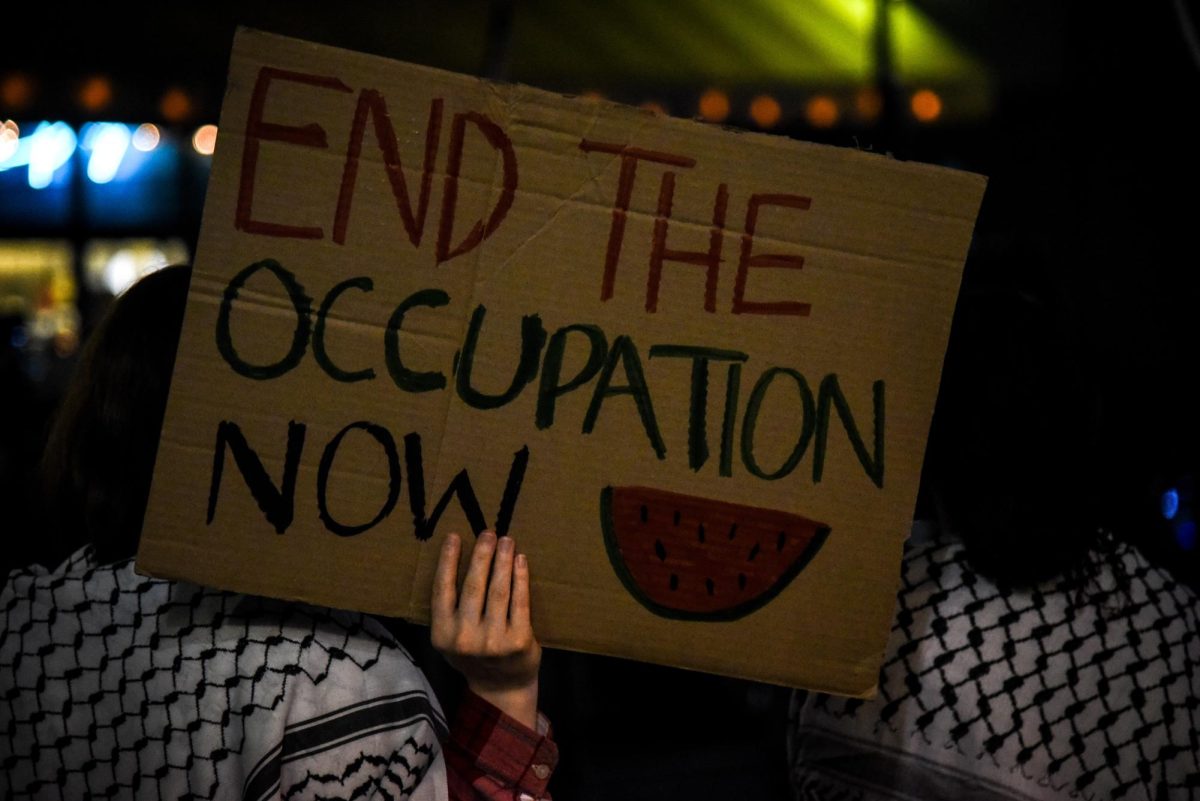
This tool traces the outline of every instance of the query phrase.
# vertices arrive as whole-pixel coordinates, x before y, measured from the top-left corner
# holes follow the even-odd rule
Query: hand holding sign
[[[455,534],[448,535],[441,549],[433,586],[431,636],[433,644],[454,668],[464,675],[471,690],[510,716],[532,728],[537,724],[538,668],[542,650],[534,635],[530,621],[529,573],[525,554],[517,554],[513,539],[507,536],[497,539],[493,532],[483,532],[476,541],[460,597],[457,590],[458,567],[461,549],[460,538]]]

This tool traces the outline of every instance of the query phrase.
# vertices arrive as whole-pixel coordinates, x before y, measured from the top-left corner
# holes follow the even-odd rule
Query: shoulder
[[[271,714],[247,727],[246,736],[271,745],[247,770],[246,798],[257,798],[277,791],[288,797],[343,797],[363,787],[385,788],[393,797],[408,797],[423,780],[436,762],[447,728],[441,708],[422,671],[407,652],[383,626],[369,616],[305,605],[245,599],[230,624],[245,626],[238,640],[246,643],[277,683],[278,702]]]
[[[1200,698],[1200,677],[1192,667],[1200,661],[1200,628],[1195,593],[1146,561],[1136,549],[1105,537],[1082,571],[1031,587],[1004,587],[971,570],[961,544],[936,538],[911,541],[906,551],[895,619],[881,670],[877,698],[865,701],[814,694],[795,700],[792,723],[794,779],[811,782],[822,770],[823,755],[836,743],[893,755],[907,773],[962,774],[1016,788],[1032,797],[1065,790],[1120,794],[1142,786],[1152,796],[1159,788],[1143,777],[1141,752],[1157,754],[1155,773],[1164,783],[1200,773],[1200,757],[1191,746],[1190,723]],[[1135,734],[1116,746],[1108,736],[1115,729]]]
[[[83,555],[54,571],[23,571],[11,575],[0,601],[0,688],[9,694],[17,732],[0,733],[0,750],[12,750],[22,785],[55,782],[55,761],[36,758],[64,736],[93,727],[110,742],[125,741],[130,747],[114,753],[114,762],[76,760],[94,766],[83,773],[146,771],[162,775],[162,786],[181,794],[196,782],[211,788],[240,784],[247,797],[270,797],[283,789],[298,797],[351,795],[356,787],[387,787],[393,797],[407,797],[433,768],[446,727],[438,703],[420,668],[381,624],[363,615],[261,599],[135,574],[132,563],[97,566]],[[65,711],[42,726],[31,726],[50,702]],[[82,791],[82,773],[74,781]]]

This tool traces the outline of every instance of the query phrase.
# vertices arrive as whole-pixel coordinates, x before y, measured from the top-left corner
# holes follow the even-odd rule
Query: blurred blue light
[[[1167,520],[1174,519],[1179,509],[1179,494],[1176,488],[1171,488],[1164,492],[1161,499],[1161,509],[1163,517]]]
[[[81,130],[82,148],[90,152],[87,169],[88,178],[95,184],[106,184],[113,180],[131,143],[131,132],[128,126],[118,123],[90,123]]]
[[[64,122],[42,122],[37,127],[31,137],[28,153],[28,183],[31,188],[43,189],[51,185],[55,172],[69,161],[77,146],[77,138],[73,129]],[[22,149],[18,145],[18,153]]]
[[[1196,545],[1197,535],[1196,523],[1192,520],[1187,520],[1179,523],[1175,526],[1175,534],[1177,542],[1183,550],[1190,551],[1194,549]]]

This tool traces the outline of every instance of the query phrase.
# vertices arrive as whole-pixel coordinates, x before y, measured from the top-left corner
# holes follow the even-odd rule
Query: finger
[[[494,533],[485,531],[478,536],[473,550],[459,603],[459,618],[468,621],[476,621],[481,618],[487,587],[488,576],[495,550],[496,540]]]
[[[432,625],[435,634],[452,620],[457,602],[457,581],[458,567],[461,549],[461,540],[457,534],[451,532],[445,539],[439,553],[433,584],[431,603]]]
[[[458,566],[461,550],[461,541],[457,534],[452,533],[447,536],[440,550],[434,578],[431,602],[431,641],[440,651],[448,646],[454,637],[455,627],[455,610],[457,603],[457,582]]]
[[[507,535],[498,539],[496,554],[492,569],[492,574],[484,616],[490,625],[502,628],[507,627],[509,614],[509,601],[511,593],[513,566],[515,547],[513,539]]]
[[[519,631],[531,627],[530,596],[530,579],[527,556],[523,553],[516,555],[513,572],[510,623],[511,627]]]

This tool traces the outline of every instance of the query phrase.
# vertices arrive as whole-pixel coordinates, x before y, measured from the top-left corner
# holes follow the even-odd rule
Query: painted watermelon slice
[[[643,487],[606,487],[601,493],[601,518],[607,551],[615,571],[634,598],[656,615],[679,619],[719,621],[736,620],[762,607],[783,590],[819,551],[829,533],[829,526],[792,513],[737,504]]]

